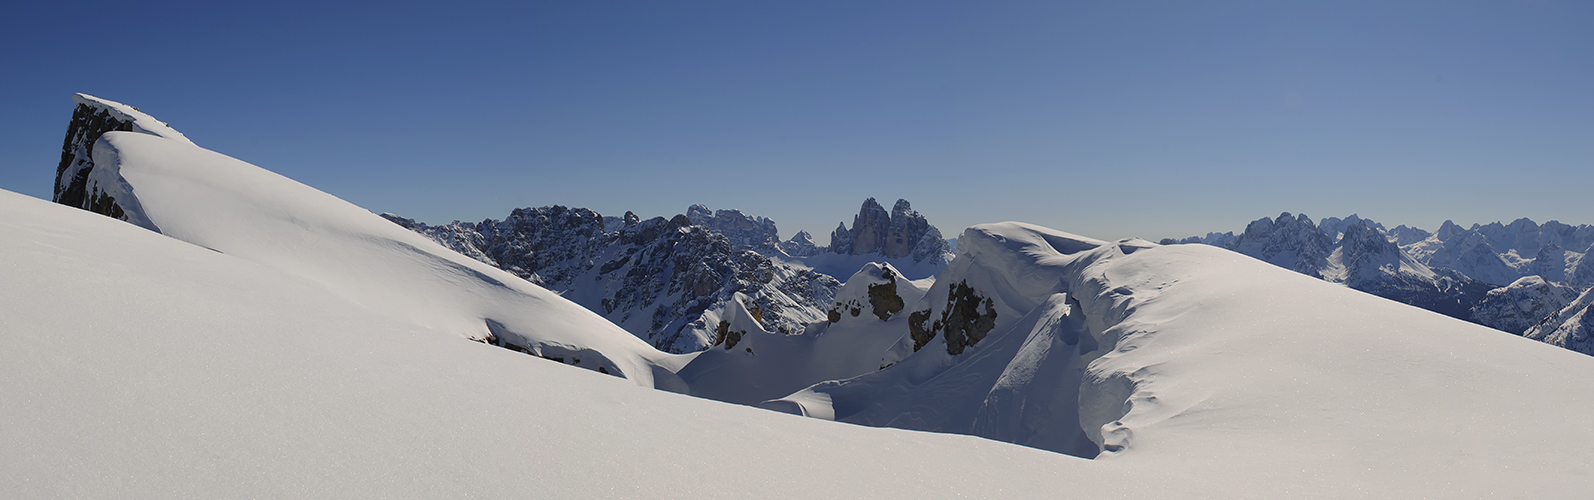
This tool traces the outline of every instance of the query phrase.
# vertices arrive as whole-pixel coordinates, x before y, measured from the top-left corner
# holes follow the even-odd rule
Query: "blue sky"
[[[263,166],[377,212],[390,211],[433,223],[503,217],[513,206],[585,206],[605,214],[674,215],[694,203],[772,217],[787,235],[806,228],[821,241],[867,197],[909,200],[947,234],[979,221],[1022,220],[1100,238],[1179,236],[1243,228],[1247,221],[1289,210],[1318,218],[1356,213],[1383,222],[1435,229],[1446,218],[1466,225],[1518,218],[1594,224],[1594,2],[1522,1],[1452,2],[584,2],[521,3],[102,3],[10,2],[0,14],[0,188],[48,198],[74,91],[137,105],[208,148]]]

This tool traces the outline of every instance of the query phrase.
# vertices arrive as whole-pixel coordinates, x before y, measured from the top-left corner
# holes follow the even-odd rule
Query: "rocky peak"
[[[1324,218],[1318,225],[1320,230],[1330,237],[1334,241],[1338,241],[1350,227],[1358,224],[1362,224],[1381,233],[1385,232],[1385,227],[1381,224],[1371,220],[1361,218],[1358,214],[1353,214],[1343,219],[1332,217]]]
[[[937,263],[944,263],[950,249],[938,229],[928,223],[927,219],[912,209],[911,204],[905,199],[898,199],[891,212],[887,212],[873,197],[863,203],[850,231],[843,222],[832,234],[831,251],[840,254],[862,255],[877,254],[887,258],[911,257],[916,263],[931,259]]]
[[[847,228],[844,222],[838,224],[838,228],[831,233],[831,240],[829,248],[832,252],[845,255],[851,254],[853,247],[853,242],[851,233]]]
[[[892,220],[891,215],[872,197],[864,201],[851,229],[852,242],[851,255],[861,255],[882,252],[887,239]]]
[[[133,107],[83,94],[74,94],[75,108],[63,143],[61,160],[57,167],[53,196],[55,202],[126,220],[129,215],[123,206],[128,200],[117,201],[116,197],[121,191],[111,186],[119,181],[119,176],[113,174],[96,176],[92,154],[94,145],[104,133],[116,131],[144,133],[192,144],[187,138],[167,125]]]
[[[690,206],[685,215],[692,225],[700,226],[725,236],[736,250],[750,249],[764,253],[780,253],[780,242],[775,222],[769,218],[752,216],[735,209],[712,211],[705,205],[697,204]]]
[[[821,250],[812,240],[811,234],[806,231],[799,231],[788,240],[780,244],[780,249],[785,253],[794,257],[806,257],[819,254]]]
[[[1371,228],[1363,220],[1347,226],[1340,241],[1343,262],[1353,276],[1368,266],[1375,268],[1390,262],[1399,263],[1401,251],[1397,245],[1385,238],[1383,234]]]
[[[930,226],[925,218],[911,209],[909,202],[904,199],[899,199],[895,204],[891,214],[890,223],[882,253],[889,258],[897,258],[911,255],[915,246],[919,245],[919,239],[929,230]]]
[[[1388,231],[1388,236],[1392,238],[1398,246],[1404,246],[1416,243],[1424,240],[1433,234],[1418,228],[1400,225]]]
[[[1249,224],[1244,232],[1227,248],[1309,276],[1321,278],[1332,244],[1328,235],[1322,233],[1307,215],[1293,216],[1288,212],[1284,212],[1276,219],[1262,218]]]

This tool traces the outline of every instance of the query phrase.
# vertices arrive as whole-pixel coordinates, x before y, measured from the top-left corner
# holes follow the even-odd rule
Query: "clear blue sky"
[[[606,214],[672,215],[695,203],[770,216],[786,235],[807,228],[823,243],[838,221],[850,221],[863,197],[906,198],[947,233],[978,222],[1022,220],[1101,238],[1178,236],[1242,228],[1248,220],[1291,210],[1318,218],[1355,214],[1432,229],[1448,217],[1464,224],[1526,218],[1594,224],[1594,1],[1298,2],[641,2],[576,1],[472,4],[457,2],[345,4],[276,2],[117,3],[10,2],[0,14],[0,187],[47,199],[75,91],[132,104],[170,123],[200,145],[274,170],[375,211],[390,211],[433,223],[503,217],[513,206],[585,206]]]

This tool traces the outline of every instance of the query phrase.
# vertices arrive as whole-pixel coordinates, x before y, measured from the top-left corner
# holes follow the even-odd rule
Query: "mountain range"
[[[1519,335],[1575,302],[1578,294],[1594,286],[1594,258],[1584,258],[1594,252],[1594,225],[1569,226],[1554,220],[1541,225],[1525,218],[1508,223],[1475,224],[1466,229],[1447,220],[1436,233],[1403,225],[1388,230],[1383,224],[1354,215],[1344,218],[1326,218],[1314,224],[1310,217],[1284,212],[1276,219],[1264,217],[1250,223],[1239,236],[1231,232],[1162,240],[1161,244],[1205,244],[1229,249],[1296,272],[1453,317],[1464,319]],[[1589,355],[1594,352],[1560,340],[1551,342]]]

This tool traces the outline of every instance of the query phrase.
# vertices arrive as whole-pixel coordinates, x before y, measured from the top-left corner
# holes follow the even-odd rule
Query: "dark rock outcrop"
[[[104,133],[112,131],[134,131],[132,120],[122,118],[109,109],[79,101],[75,107],[63,145],[61,160],[57,168],[53,200],[58,203],[88,210],[118,218],[122,217],[123,210],[112,200],[105,200],[103,193],[91,193],[87,185],[89,176],[95,167],[91,154],[93,145]]]

